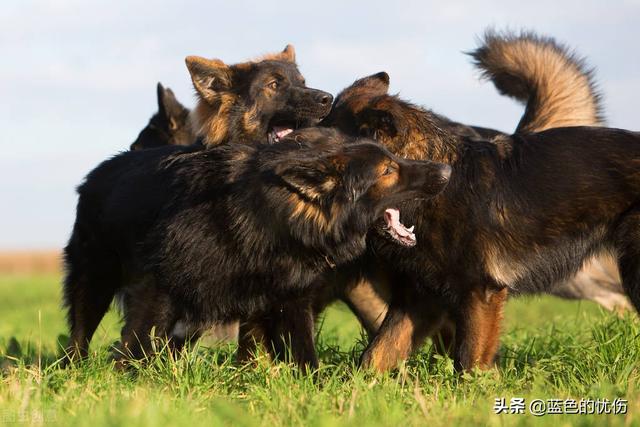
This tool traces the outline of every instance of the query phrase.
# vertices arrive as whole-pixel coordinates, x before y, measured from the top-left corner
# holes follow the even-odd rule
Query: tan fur
[[[552,40],[530,34],[514,35],[489,32],[485,35],[482,45],[471,54],[485,77],[493,81],[500,92],[527,104],[526,111],[515,132],[523,133],[538,132],[554,127],[569,126],[599,126],[604,125],[601,112],[600,97],[591,76],[591,71],[586,68],[583,60],[577,57],[566,48]],[[598,256],[591,259],[575,277],[554,287],[551,293],[565,298],[586,299],[591,300],[610,310],[618,310],[630,307],[621,285],[617,264],[610,259]],[[503,283],[513,280],[521,274],[520,266],[509,263],[508,258],[501,261],[489,250],[485,261],[493,276]],[[508,156],[511,148],[497,139],[495,143],[502,155]]]
[[[504,254],[497,246],[492,245],[484,249],[484,259],[485,269],[496,282],[506,286],[511,286],[520,278],[524,277],[527,271],[525,267]]]
[[[224,142],[227,136],[228,128],[228,116],[236,101],[235,96],[228,94],[222,94],[218,96],[218,101],[214,106],[200,99],[191,114],[191,121],[197,135],[204,138],[203,144],[213,146]]]
[[[380,327],[389,307],[386,301],[390,299],[388,285],[386,282],[383,287],[375,288],[385,293],[382,297],[374,288],[375,285],[363,278],[360,278],[357,283],[345,291],[345,298],[350,302],[367,332],[371,334],[375,333]]]
[[[527,109],[516,131],[520,133],[537,132],[555,127],[587,125],[592,126],[602,125],[599,101],[599,96],[591,79],[591,71],[585,69],[582,59],[576,57],[564,47],[551,40],[527,34],[519,35],[501,35],[490,32],[485,36],[483,45],[471,54],[486,78],[490,78],[501,92],[527,104]],[[535,95],[530,99],[531,94]]]
[[[288,44],[283,51],[275,53],[271,53],[263,55],[253,60],[252,62],[258,62],[267,60],[282,61],[290,62],[295,63],[295,50],[292,44]]]
[[[196,136],[202,138],[205,145],[214,146],[224,142],[227,138],[229,130],[229,114],[237,101],[237,97],[227,91],[216,91],[210,87],[209,83],[217,79],[223,86],[231,84],[231,72],[249,68],[255,63],[268,60],[283,61],[295,63],[295,49],[289,43],[282,52],[267,54],[250,61],[229,66],[219,59],[209,59],[197,56],[187,56],[185,61],[198,97],[196,105],[190,115],[190,124],[195,131]],[[257,113],[258,106],[255,105],[242,116],[242,124],[248,134],[256,131],[258,126]]]
[[[311,203],[304,201],[301,197],[294,193],[292,193],[287,200],[292,208],[291,217],[302,217],[307,221],[312,221],[318,225],[322,230],[326,230],[330,228],[331,224],[320,208]],[[307,196],[312,199],[320,197],[321,193],[317,193],[315,189],[309,188],[309,193]]]
[[[399,365],[400,361],[405,360],[409,357],[413,349],[412,340],[415,325],[410,316],[405,315],[396,321],[394,329],[384,329],[392,336],[386,337],[379,335],[376,339],[381,338],[378,345],[370,348],[370,358],[363,367],[372,368],[379,372],[385,372],[395,368]]]
[[[477,366],[483,369],[487,369],[493,365],[494,359],[498,348],[502,322],[504,305],[507,299],[508,292],[505,288],[499,291],[486,290],[485,292],[473,292],[469,303],[467,315],[471,318],[469,324],[473,329],[468,333],[471,337],[470,361],[473,366]],[[469,368],[472,366],[465,366],[464,368]]]

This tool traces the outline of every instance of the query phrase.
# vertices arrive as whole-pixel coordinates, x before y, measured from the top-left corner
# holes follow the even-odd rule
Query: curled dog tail
[[[481,41],[481,46],[468,54],[473,57],[475,65],[480,69],[484,78],[492,81],[500,93],[512,97],[526,105],[525,112],[516,129],[516,133],[525,133],[536,132],[555,127],[570,126],[598,126],[604,124],[600,95],[593,77],[593,69],[588,67],[584,59],[577,56],[566,47],[558,43],[553,39],[526,32],[518,34],[510,33],[499,33],[491,30],[486,32]]]

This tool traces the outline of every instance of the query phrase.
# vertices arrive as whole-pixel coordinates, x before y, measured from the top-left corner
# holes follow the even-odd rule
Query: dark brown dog
[[[429,233],[419,237],[420,246],[410,252],[389,251],[381,239],[374,237],[370,241],[376,254],[381,254],[394,284],[391,290],[406,289],[391,296],[391,306],[380,331],[363,357],[363,364],[381,370],[389,369],[405,358],[449,315],[457,325],[454,356],[457,367],[487,366],[492,362],[498,342],[501,311],[508,287],[517,292],[546,292],[579,268],[583,260],[606,246],[624,252],[629,245],[620,235],[632,218],[623,211],[633,207],[635,186],[624,192],[616,186],[635,182],[631,160],[622,160],[626,142],[632,158],[638,135],[616,130],[566,129],[528,135],[530,128],[558,123],[575,107],[553,110],[542,104],[529,105],[530,114],[518,125],[523,135],[497,136],[492,141],[454,135],[447,120],[387,94],[387,79],[377,75],[362,80],[338,96],[335,107],[327,122],[353,134],[372,135],[397,154],[411,158],[438,159],[452,164],[457,175],[448,190],[431,204],[416,207],[411,218],[420,227],[429,227]],[[622,258],[627,271],[625,287],[634,304],[638,307],[638,295],[634,279],[632,251]],[[585,175],[594,174],[593,192],[582,192]],[[540,86],[554,93],[565,88],[575,88],[574,81],[570,85]],[[608,179],[609,170],[618,170],[621,183]],[[585,219],[579,216],[590,202],[593,213]],[[591,166],[591,156],[599,156],[601,151],[609,154]],[[509,89],[509,80],[495,79]],[[596,223],[603,235],[593,232]],[[584,149],[579,146],[580,139],[586,140]],[[620,222],[620,228],[607,222]],[[566,97],[559,94],[557,99],[566,101]],[[613,211],[606,211],[610,200]],[[553,95],[539,98],[553,100]]]
[[[487,33],[483,45],[472,53],[477,65],[502,93],[515,98],[527,105],[526,112],[518,127],[518,132],[524,133],[542,130],[560,125],[598,125],[602,122],[600,100],[591,73],[582,60],[552,40],[529,34],[516,36]],[[389,80],[387,73],[379,73],[354,83],[338,96],[331,114],[323,123],[330,126],[336,126],[351,134],[377,138],[384,134],[384,142],[399,154],[409,157],[420,157],[428,147],[430,138],[437,138],[441,129],[466,137],[489,138],[506,135],[496,130],[464,125],[416,107],[406,108],[387,95]],[[328,275],[325,280],[335,286],[323,288],[326,292],[316,296],[314,313],[318,313],[329,303],[340,297],[351,307],[371,337],[375,335],[386,313],[391,296],[388,273],[380,264],[365,257],[353,265]],[[625,304],[626,299],[616,276],[616,266],[593,259],[576,277],[556,285],[550,292],[563,297],[591,299],[611,309]],[[251,342],[257,338],[269,348],[275,347],[284,348],[280,336],[292,337],[290,345],[302,352],[305,342],[310,342],[301,331],[300,325],[309,324],[314,315],[306,313],[303,317],[307,320],[293,321],[298,308],[282,308],[269,316],[264,324],[250,324],[241,329],[240,354],[246,357],[252,350]],[[442,332],[445,347],[452,339],[452,323],[438,314],[433,320],[432,329]],[[404,322],[408,329],[396,337],[412,337],[419,344],[430,333],[421,331],[414,331],[409,322]],[[407,357],[412,349],[410,344],[398,345],[403,348],[401,358]]]
[[[304,304],[307,294],[320,284],[315,278],[332,265],[342,265],[364,253],[366,233],[377,220],[383,218],[394,229],[403,230],[396,205],[404,201],[435,196],[446,186],[452,169],[448,165],[397,158],[377,143],[353,140],[332,129],[320,128],[297,131],[279,144],[227,144],[205,150],[197,147],[167,147],[123,153],[106,161],[93,170],[80,187],[76,221],[64,255],[67,269],[64,291],[71,336],[68,358],[86,357],[92,336],[117,292],[126,292],[128,308],[122,333],[122,354],[140,359],[152,352],[151,331],[159,337],[167,337],[177,321],[186,318],[189,324],[205,325],[261,315],[284,301]],[[406,236],[394,236],[398,245],[411,245],[414,241]]]

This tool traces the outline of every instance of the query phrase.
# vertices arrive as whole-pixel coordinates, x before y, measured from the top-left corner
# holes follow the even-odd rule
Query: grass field
[[[125,374],[114,371],[108,357],[109,344],[117,340],[119,321],[113,312],[103,322],[92,344],[93,356],[81,366],[63,370],[56,365],[59,340],[65,340],[66,329],[60,305],[60,276],[54,275],[0,277],[0,422],[67,426],[166,425],[175,426],[252,425],[352,425],[356,426],[427,425],[433,426],[516,425],[622,425],[640,426],[640,323],[634,314],[621,319],[586,302],[570,302],[549,298],[510,301],[507,311],[507,329],[504,335],[498,369],[462,375],[454,373],[450,359],[432,357],[429,344],[398,371],[383,376],[357,370],[356,363],[364,343],[359,326],[347,309],[340,305],[332,307],[324,317],[318,341],[321,367],[315,376],[303,376],[286,364],[270,365],[263,356],[253,365],[241,366],[234,362],[232,344],[214,347],[204,343],[175,359],[165,352],[149,364]],[[628,399],[627,415],[530,415],[528,406],[531,399]],[[526,414],[494,414],[495,398],[525,398]]]

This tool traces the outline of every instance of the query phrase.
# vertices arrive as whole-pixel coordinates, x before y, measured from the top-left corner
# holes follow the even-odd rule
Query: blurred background
[[[637,43],[640,38],[640,0],[621,0],[610,2],[577,0],[516,2],[504,0],[475,2],[445,1],[391,2],[385,1],[349,2],[344,1],[300,2],[99,1],[57,0],[53,1],[3,0],[0,12],[0,196],[0,251],[56,250],[63,247],[72,227],[76,204],[75,187],[98,162],[128,147],[156,110],[155,86],[158,81],[173,89],[181,102],[191,108],[194,97],[183,57],[190,54],[219,58],[232,64],[264,53],[281,50],[288,42],[295,45],[299,66],[309,85],[335,93],[359,77],[383,70],[391,74],[391,91],[461,122],[506,130],[514,130],[523,108],[498,94],[490,84],[479,82],[465,52],[473,48],[485,28],[534,30],[570,45],[594,67],[604,97],[608,122],[612,126],[639,130],[640,60]]]

